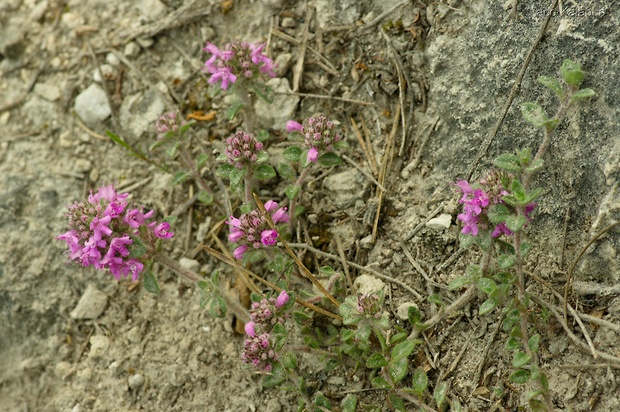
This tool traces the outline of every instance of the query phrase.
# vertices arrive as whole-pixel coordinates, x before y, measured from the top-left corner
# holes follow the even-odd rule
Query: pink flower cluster
[[[233,252],[235,258],[241,260],[243,256],[250,246],[256,248],[273,246],[277,243],[278,232],[270,228],[266,218],[258,208],[252,211],[239,217],[238,219],[232,216],[226,222],[230,227],[229,241],[235,243],[242,243]],[[271,214],[271,218],[274,224],[289,222],[289,216],[286,212],[286,207],[278,208],[278,204],[271,199],[264,204],[265,210]]]
[[[234,250],[233,254],[235,258],[241,260],[244,254],[251,246],[257,249],[264,246],[272,246],[276,244],[278,237],[278,232],[270,228],[266,218],[257,208],[248,213],[241,215],[238,219],[232,216],[225,222],[230,226],[230,235],[228,235],[228,241],[242,244]],[[278,204],[271,199],[265,203],[265,210],[271,214],[271,220],[275,224],[288,222],[289,217],[286,211],[286,207],[278,208]]]
[[[239,169],[241,169],[250,163],[253,163],[257,161],[257,153],[263,148],[263,144],[257,141],[255,137],[240,130],[226,139],[226,148],[225,153],[228,159],[229,164],[233,165]]]
[[[203,50],[213,55],[205,62],[205,69],[212,75],[208,82],[211,85],[221,81],[221,87],[225,90],[239,78],[251,79],[261,73],[273,78],[275,75],[273,61],[262,52],[264,45],[260,43],[252,44],[245,42],[235,41],[224,46],[222,50],[213,44],[208,42]]]
[[[284,323],[286,316],[277,313],[289,300],[290,298],[287,292],[283,290],[276,298],[264,299],[260,302],[254,302],[250,310],[251,320],[245,326],[245,331],[247,335],[241,357],[243,362],[250,364],[263,371],[270,372],[272,368],[272,363],[277,357],[271,341],[270,331],[277,322]]]
[[[480,182],[483,188],[478,188],[474,189],[466,180],[459,180],[455,185],[460,189],[463,194],[459,202],[463,204],[463,212],[456,217],[464,223],[461,233],[477,236],[481,230],[486,230],[491,224],[486,216],[489,209],[492,205],[503,203],[502,196],[510,194],[499,185],[500,176],[492,172]],[[503,222],[495,225],[491,233],[491,237],[495,238],[503,234],[507,236],[513,235],[513,232]],[[525,208],[525,212],[526,218],[536,205],[532,203]]]
[[[70,260],[78,262],[84,266],[92,265],[99,270],[109,269],[116,279],[128,276],[131,272],[133,281],[137,280],[144,266],[140,259],[131,258],[128,246],[134,243],[133,237],[139,234],[141,227],[145,227],[152,243],[157,238],[167,239],[173,237],[173,233],[169,232],[170,226],[168,222],[159,223],[146,221],[152,217],[154,212],[143,213],[140,209],[127,209],[128,204],[127,199],[129,193],[117,194],[112,183],[98,189],[97,194],[90,193],[87,201],[77,202],[68,207],[68,231],[56,237],[56,240],[65,241],[69,249],[67,253]]]
[[[158,140],[164,138],[167,133],[171,131],[175,132],[179,130],[179,125],[177,121],[177,112],[169,112],[161,115],[156,122],[155,127],[158,134],[157,137]]]
[[[360,315],[371,317],[380,318],[382,309],[380,305],[381,297],[375,293],[371,293],[369,294],[361,294],[357,296],[357,310]]]
[[[286,125],[287,131],[300,133],[304,138],[304,145],[308,148],[307,161],[315,163],[319,156],[320,152],[328,152],[333,151],[333,144],[342,140],[342,137],[336,133],[332,133],[333,123],[326,118],[322,113],[316,117],[312,117],[306,120],[301,124],[295,121],[288,121]]]

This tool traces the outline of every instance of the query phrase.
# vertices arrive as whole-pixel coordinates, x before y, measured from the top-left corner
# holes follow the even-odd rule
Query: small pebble
[[[135,375],[131,375],[128,379],[128,383],[129,387],[133,390],[137,390],[138,389],[144,384],[145,378],[140,374],[133,374]]]
[[[452,220],[452,219],[451,215],[447,214],[441,214],[441,215],[432,219],[427,222],[425,226],[435,230],[443,230],[449,228],[451,224]]]
[[[125,56],[130,57],[137,57],[140,52],[140,46],[135,42],[129,42],[125,47],[123,52]]]

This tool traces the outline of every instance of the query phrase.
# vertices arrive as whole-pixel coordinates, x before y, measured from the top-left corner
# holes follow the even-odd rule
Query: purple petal
[[[286,129],[288,132],[292,132],[297,131],[295,132],[300,132],[303,130],[303,126],[299,123],[295,121],[291,120],[286,123]]]

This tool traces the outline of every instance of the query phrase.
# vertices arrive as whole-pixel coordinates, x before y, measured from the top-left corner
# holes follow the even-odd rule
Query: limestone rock
[[[107,295],[92,285],[89,285],[76,306],[70,314],[71,318],[78,320],[79,319],[96,319],[103,313],[107,305]]]
[[[88,125],[92,126],[110,116],[112,112],[105,92],[101,87],[94,83],[76,97],[74,104],[74,109],[77,115]]]

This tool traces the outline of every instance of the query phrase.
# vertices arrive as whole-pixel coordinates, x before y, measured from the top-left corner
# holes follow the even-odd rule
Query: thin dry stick
[[[481,362],[478,365],[473,381],[475,385],[470,397],[472,396],[474,392],[478,387],[478,383],[481,375],[484,368],[485,362],[488,355],[490,349],[498,333],[501,328],[503,320],[505,315],[504,316],[503,312],[498,321],[495,329],[489,339],[483,351],[482,358]]]
[[[434,130],[440,119],[438,116],[434,122],[421,142],[418,148],[417,147],[417,152],[415,157],[402,171],[410,172],[417,167],[419,163],[425,146],[428,142]]]
[[[567,323],[567,312],[568,292],[572,281],[574,269],[581,258],[585,253],[590,246],[603,235],[616,226],[620,223],[620,222],[617,222],[605,228],[598,233],[587,243],[574,260],[568,272],[567,277],[564,294],[564,307],[563,311],[565,320]]]
[[[307,42],[309,33],[309,26],[312,16],[314,8],[308,7],[306,12],[305,21],[303,29],[302,39],[300,43],[297,58],[297,62],[295,67],[293,71],[293,88],[292,86],[293,93],[299,91],[300,84],[304,68],[304,64],[307,46]]]
[[[342,245],[340,238],[337,234],[335,235],[338,251],[338,253],[340,257],[341,264],[343,265],[343,269],[345,273],[346,278],[350,288],[352,288],[353,284],[350,274],[345,254]]]
[[[251,271],[238,264],[234,259],[229,258],[223,254],[203,244],[201,245],[209,254],[225,263],[230,265],[243,272],[254,279],[277,292],[281,292],[283,289],[255,274]],[[296,302],[309,309],[335,319],[342,320],[342,317],[312,304],[296,296]]]
[[[401,60],[390,39],[386,33],[381,29],[381,33],[389,46],[393,63],[397,71],[399,92],[400,114],[402,126],[402,136],[401,143],[398,155],[402,156],[404,149],[406,140],[407,130],[405,111],[404,80],[407,82],[409,90],[412,91],[411,82],[406,75]]]
[[[335,299],[306,267],[292,250],[289,246],[285,240],[281,240],[282,245],[283,245],[289,254],[300,270],[301,273],[305,275],[318,290],[329,300],[337,307],[340,307],[340,303]],[[276,230],[275,225],[271,218],[270,214],[266,212],[263,202],[260,199],[254,192],[253,195],[254,199],[262,213],[265,217],[271,229]]]
[[[469,336],[463,346],[461,350],[450,366],[446,372],[442,373],[437,381],[440,382],[442,381],[456,369],[465,352],[468,348],[471,342],[475,335],[475,329]]]
[[[373,171],[374,175],[378,175],[378,171],[376,163],[372,163],[371,159],[372,159],[366,143],[363,138],[355,121],[351,116],[350,119],[354,133],[367,160],[368,163]]]
[[[386,191],[385,187],[374,178],[371,174],[367,172],[352,159],[346,155],[341,155],[340,157],[342,158],[361,173],[371,182],[380,188],[381,190]]]
[[[365,120],[364,122],[364,117],[361,117],[362,130],[364,131],[364,135],[368,152],[370,157],[371,162],[371,166],[375,175],[378,175],[378,167],[375,156],[370,136],[370,132],[366,125]]]
[[[563,316],[555,309],[554,305],[550,304],[541,298],[530,294],[531,299],[535,302],[541,306],[545,306],[552,312],[567,334],[576,344],[587,351],[590,349],[587,344],[583,343],[570,329],[567,324],[564,320]],[[615,363],[620,364],[620,358],[604,353],[605,352],[596,351],[597,355],[601,358]]]
[[[436,284],[428,275],[420,265],[414,258],[410,251],[401,239],[400,244],[401,248],[403,251],[405,255],[414,268],[426,279],[426,281],[432,284]]]
[[[370,273],[377,277],[399,285],[408,291],[420,301],[423,301],[424,299],[419,293],[403,282],[383,274],[369,267],[360,265],[351,261],[347,261],[347,263],[350,267]],[[308,245],[304,243],[292,243],[288,245],[296,248],[302,248],[310,251],[315,254],[337,261],[341,261],[340,257],[320,250]]]
[[[369,102],[351,99],[339,97],[326,95],[322,95],[309,93],[291,92],[274,91],[274,94],[293,95],[304,97],[323,99],[332,100],[342,101],[348,103],[363,105],[370,106],[376,106],[376,104],[372,102]]]
[[[262,295],[261,291],[248,276],[246,272],[237,270],[237,276],[239,276],[243,284],[251,291],[258,294]],[[218,247],[227,258],[232,260],[230,253],[226,247],[222,242],[215,234],[216,233],[211,233],[212,239],[217,243]],[[236,267],[233,268],[237,269]]]
[[[307,46],[307,50],[317,56],[323,63],[326,67],[326,71],[331,74],[336,76],[340,74],[333,64],[318,51],[310,46]],[[301,41],[277,29],[273,28],[271,32],[275,36],[294,44],[295,45],[300,45]]]
[[[363,26],[361,26],[361,30],[363,31],[371,29],[377,24],[383,20],[383,19],[394,11],[398,8],[399,8],[410,3],[410,0],[403,0],[403,1],[395,5],[378,16]]]
[[[389,162],[391,158],[391,153],[395,137],[398,127],[399,116],[400,112],[399,108],[401,104],[397,104],[390,134],[386,143],[378,178],[379,182],[383,185],[385,181],[385,178]],[[371,242],[374,244],[376,240],[378,231],[378,225],[384,193],[385,193],[381,188],[377,188],[377,195],[378,199],[376,215],[375,216],[372,231]]]
[[[401,396],[418,407],[428,412],[438,412],[437,410],[427,405],[420,400],[409,393],[401,389],[398,390],[398,395]]]
[[[472,300],[475,295],[476,289],[476,285],[469,287],[460,297],[451,304],[424,323],[426,325],[430,328],[437,324],[452,313],[459,310]],[[416,339],[419,335],[419,331],[415,328],[409,336],[408,339]]]
[[[436,209],[432,211],[426,219],[415,227],[411,232],[404,237],[404,240],[407,241],[416,235],[428,222],[443,210],[444,206],[443,201]]]
[[[482,158],[486,156],[489,148],[498,132],[517,93],[520,87],[527,68],[533,56],[535,50],[542,39],[553,14],[553,10],[557,7],[558,0],[552,0],[552,3],[545,20],[542,24],[536,38],[530,48],[524,62],[506,101],[501,111],[500,117],[490,132],[484,145],[478,156],[471,165],[468,171],[466,180],[470,181],[475,169]]]
[[[100,140],[109,140],[108,138],[95,132],[87,127],[81,120],[76,114],[74,117],[79,127],[87,133],[87,134]]]
[[[560,368],[567,369],[590,369],[607,368],[620,369],[620,365],[617,365],[609,363],[605,363],[603,364],[575,364],[559,365]]]
[[[580,317],[572,307],[572,306],[564,302],[564,307],[568,306],[569,310],[577,322],[587,342],[593,357],[597,358],[596,350],[587,330]],[[553,294],[557,298],[561,301],[563,300],[561,295],[554,290],[549,284],[535,274],[527,271],[523,271],[527,274],[549,289]]]

